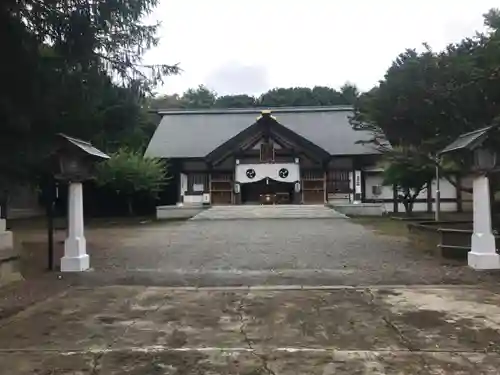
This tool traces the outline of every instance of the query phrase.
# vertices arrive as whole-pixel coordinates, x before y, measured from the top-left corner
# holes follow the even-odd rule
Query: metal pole
[[[48,242],[48,270],[50,271],[54,270],[54,210],[55,200],[58,194],[57,190],[58,188],[56,183],[52,179],[48,185],[48,192],[47,196],[48,200],[47,205],[47,220]]]
[[[53,222],[53,204],[52,202],[48,202],[47,207],[47,216],[48,222],[47,220],[48,242],[48,270],[51,271],[54,269],[54,263],[53,265],[54,255],[54,244],[53,233],[54,229]]]
[[[437,157],[436,160],[436,186],[435,207],[435,220],[436,222],[440,221],[440,184],[439,157]]]

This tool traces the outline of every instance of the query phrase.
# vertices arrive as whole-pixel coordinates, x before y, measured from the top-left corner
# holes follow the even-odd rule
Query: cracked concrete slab
[[[368,301],[365,291],[344,289],[326,292],[322,291],[257,291],[249,293],[242,302],[242,316],[246,331],[250,340],[256,345],[262,346],[323,347],[338,349],[356,349],[360,350],[391,349],[403,348],[399,339],[385,323],[380,315]]]
[[[0,353],[0,374],[17,375],[70,375],[97,375],[98,373],[92,373],[95,355],[86,353],[84,354],[76,354],[66,355],[55,352],[16,352],[12,353]]]
[[[404,340],[413,348],[429,350],[451,350],[472,351],[489,349],[498,350],[498,342],[500,342],[500,295],[484,290],[467,290],[438,288],[421,289],[379,290],[374,292],[376,303],[381,312],[401,335]]]
[[[500,299],[496,293],[482,289],[436,288],[354,288],[322,290],[241,290],[176,290],[171,288],[110,286],[97,288],[73,289],[59,298],[36,304],[11,318],[0,329],[0,374],[18,375],[37,374],[79,375],[210,374],[279,375],[298,374],[496,374],[500,365],[497,344],[500,340]]]
[[[76,289],[61,298],[51,300],[37,304],[16,315],[0,328],[0,349],[54,349],[75,350],[92,348],[101,349],[111,345],[114,337],[123,333],[128,322],[142,316],[143,312],[127,307],[132,303],[142,303],[143,295],[152,292],[143,287],[115,287],[111,286],[94,289]]]
[[[500,363],[498,356],[476,353],[470,354],[438,353],[386,352],[354,351],[340,351],[328,350],[320,352],[278,352],[270,351],[265,354],[234,350],[221,350],[210,351],[195,350],[183,351],[119,351],[101,354],[77,353],[64,354],[58,353],[18,353],[0,354],[0,373],[20,375],[45,374],[70,375],[139,375],[152,374],[175,375],[181,374],[242,375],[292,375],[300,374],[323,375],[391,375],[432,374],[438,375],[487,374],[497,374]]]
[[[177,292],[173,291],[159,301],[160,307],[148,311],[130,327],[126,333],[116,341],[116,346],[121,347],[126,347],[140,342],[144,345],[164,345],[175,348],[184,347],[210,346],[215,347],[246,347],[240,332],[240,323],[235,312],[240,300],[245,296],[246,292],[242,291],[209,291]]]

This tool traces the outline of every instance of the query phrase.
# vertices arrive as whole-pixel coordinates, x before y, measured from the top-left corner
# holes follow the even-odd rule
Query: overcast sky
[[[362,91],[371,88],[383,75],[394,58],[406,48],[419,48],[425,41],[435,50],[441,49],[447,44],[484,29],[482,15],[491,8],[500,5],[499,0],[402,0],[250,0],[160,0],[160,4],[150,19],[162,21],[160,45],[146,54],[146,63],[179,63],[183,71],[181,75],[167,78],[164,86],[157,90],[161,93],[181,93],[189,88],[204,84],[220,94],[234,94],[238,93],[259,94],[275,87],[308,86],[322,85],[337,88],[347,81],[356,84]]]

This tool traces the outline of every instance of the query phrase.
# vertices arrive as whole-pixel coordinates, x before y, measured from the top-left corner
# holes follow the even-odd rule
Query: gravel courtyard
[[[363,226],[344,218],[333,219],[233,220],[195,220],[178,223],[167,223],[127,228],[96,229],[88,233],[91,262],[95,271],[84,275],[87,280],[109,279],[116,283],[148,285],[188,286],[292,285],[357,285],[471,284],[481,281],[496,281],[495,273],[479,273],[471,270],[466,265],[446,262],[409,247],[406,238],[382,236]],[[97,245],[92,251],[92,242]]]

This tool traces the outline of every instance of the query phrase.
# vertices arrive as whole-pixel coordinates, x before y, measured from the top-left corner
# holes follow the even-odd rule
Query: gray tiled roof
[[[319,146],[332,155],[346,155],[377,154],[376,150],[368,145],[356,144],[361,140],[366,140],[370,138],[370,133],[359,131],[354,131],[348,121],[348,116],[353,112],[351,107],[304,107],[302,108],[263,108],[220,110],[183,111],[176,110],[159,112],[163,117],[147,148],[145,155],[151,157],[174,158],[203,157],[248,127],[255,123],[262,110],[269,110],[279,123]]]

